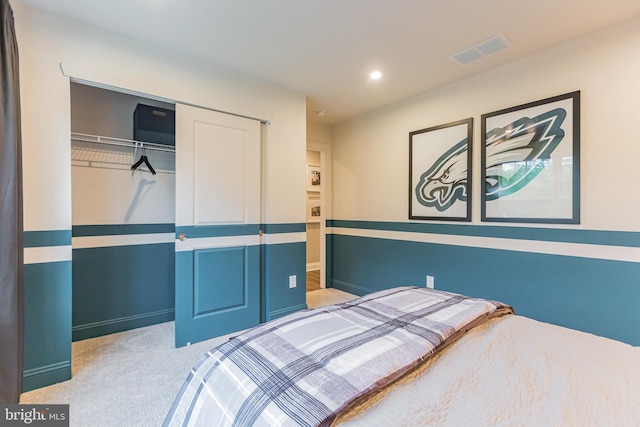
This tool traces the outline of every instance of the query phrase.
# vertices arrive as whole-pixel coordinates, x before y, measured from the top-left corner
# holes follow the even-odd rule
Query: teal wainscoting
[[[57,383],[71,378],[71,261],[61,261],[29,264],[24,265],[24,355],[23,392]],[[65,244],[70,245],[70,232]],[[31,248],[38,243],[30,242]]]
[[[402,232],[462,235],[503,238],[600,245],[606,254],[607,246],[627,247],[631,251],[640,246],[640,233],[609,232],[508,227],[459,226],[389,223],[334,221],[329,224],[334,227],[399,231],[398,238],[367,237],[336,233],[327,236],[328,259],[327,272],[333,287],[359,295],[396,286],[409,285],[425,286],[426,275],[435,276],[435,288],[478,297],[499,300],[512,305],[518,314],[551,323],[596,334],[640,346],[640,311],[636,308],[640,297],[640,263],[635,262],[543,253],[411,241],[411,237],[402,236]]]
[[[174,320],[174,243],[154,244],[77,249],[73,249],[73,340],[75,341]]]
[[[175,281],[176,321],[175,345],[178,347],[256,326],[260,320],[260,245],[247,245],[176,252],[176,277]]]
[[[173,234],[176,226],[171,223],[153,224],[126,224],[73,226],[72,233],[74,239],[73,268],[72,340],[76,341],[174,320],[174,253]],[[165,242],[155,243],[164,234]]]
[[[144,224],[140,225],[114,225],[74,226],[72,230],[24,232],[25,249],[34,255],[31,261],[25,260],[24,392],[71,379],[71,341],[77,340],[173,320],[175,304],[175,266],[176,256],[173,243],[115,244],[102,245],[100,241],[135,235],[143,241],[150,235],[177,231],[172,224]],[[304,239],[305,223],[256,225],[251,233],[257,233],[260,228],[275,239],[271,242],[250,249],[252,259],[261,259],[260,290],[260,321],[266,321],[306,308],[306,246]],[[220,227],[217,232],[222,236],[233,235],[239,231],[231,227]],[[290,275],[297,275],[297,288],[289,288]],[[71,249],[72,238],[81,243],[79,248]],[[194,260],[182,260],[191,266]],[[177,254],[192,257],[193,253]]]
[[[251,306],[254,297],[260,303],[257,312],[259,316],[254,323],[252,311],[245,312],[232,308],[226,310],[224,321],[216,324],[205,324],[196,320],[193,310],[180,310],[176,318],[176,346],[251,327],[260,322],[264,322],[306,308],[306,260],[305,223],[287,223],[285,224],[256,224],[237,226],[176,227],[176,234],[186,233],[191,241],[198,238],[210,238],[232,236],[257,236],[260,230],[264,231],[265,238],[263,243],[248,247],[246,266],[259,265],[259,274],[250,273],[245,275],[248,279],[245,288],[249,294],[246,298]],[[227,251],[228,259],[214,252],[207,253],[207,268],[197,268],[198,251],[188,250],[176,253],[176,307],[187,307],[194,296],[194,290],[190,289],[198,271],[205,277],[212,277],[231,266],[239,261]],[[227,295],[216,290],[213,294],[206,294],[211,314],[217,312],[218,304],[234,306],[234,301],[242,299],[239,294],[231,293]],[[297,286],[289,289],[289,276],[296,276]],[[228,273],[229,278],[241,275]]]
[[[66,246],[71,244],[72,232],[71,230],[47,230],[43,231],[25,231],[23,234],[24,244],[24,248],[55,247]]]
[[[265,310],[265,322],[307,308],[306,301],[306,242],[268,245],[264,248],[265,254],[265,272],[264,277],[266,290]],[[296,276],[296,288],[289,288],[289,278],[292,274]]]
[[[261,285],[263,290],[262,313],[261,321],[268,321],[307,308],[306,301],[306,241],[294,241],[294,242],[263,245],[262,252],[262,264],[263,268]],[[270,236],[287,233],[306,233],[306,223],[291,223],[289,224],[271,224],[263,225],[265,232]],[[292,274],[296,276],[296,288],[289,288],[289,278]]]

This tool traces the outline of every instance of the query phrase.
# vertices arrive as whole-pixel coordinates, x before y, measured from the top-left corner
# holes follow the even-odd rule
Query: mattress
[[[469,329],[494,317],[512,313],[512,308],[498,302],[416,287],[399,287],[373,293],[349,302],[291,314],[251,329],[208,352],[194,367],[189,374],[165,420],[165,426],[206,425],[245,426],[329,426],[341,412],[359,398],[394,381],[430,357]]]
[[[409,289],[367,296],[352,302],[293,314],[257,327],[210,351],[192,370],[165,421],[165,425],[334,425],[354,427],[401,426],[640,426],[640,349],[620,342],[511,314],[511,308],[497,302],[471,299],[442,292],[434,296],[436,312],[418,300],[414,308],[413,296],[401,298],[401,306],[383,306],[378,298],[388,299],[398,292],[423,293]],[[386,352],[400,335],[413,335],[417,331],[433,343],[433,350],[416,352],[418,342],[411,340],[399,343],[403,353],[416,353],[419,361],[391,375],[385,370],[378,380],[366,377],[389,362],[404,359],[405,354]],[[338,410],[317,423],[306,420],[301,414],[320,402],[332,400],[334,387],[342,392],[364,379],[354,398],[345,398],[346,405],[334,405]],[[260,401],[272,407],[267,416],[257,415],[251,423],[237,416],[239,408]],[[406,329],[408,315],[413,319],[416,307],[430,314],[413,333]],[[310,403],[291,411],[290,402],[302,400],[296,389],[304,394],[313,389],[322,391]],[[331,348],[330,364],[308,363],[308,354],[320,352],[326,356]],[[235,351],[250,344],[253,349],[231,365],[227,361]],[[464,327],[449,331],[448,320],[467,316]],[[335,378],[336,370],[321,370],[337,361],[348,376]],[[386,330],[391,323],[399,333],[376,335],[373,342],[370,331]],[[470,318],[464,305],[477,303],[484,307]],[[365,345],[353,353],[353,338],[366,336]],[[402,326],[397,330],[398,319],[387,319],[388,314],[399,310]],[[317,364],[322,369],[309,377],[307,369]],[[358,310],[351,314],[341,312],[351,304]],[[420,329],[429,322],[436,327],[432,332]],[[359,372],[346,362],[364,366],[364,372]],[[335,347],[336,337],[347,343],[345,347]],[[255,352],[268,354],[268,358],[249,356]],[[292,365],[302,366],[302,371],[289,371]],[[297,341],[302,347],[284,348]],[[274,333],[278,335],[265,339],[256,339]],[[305,351],[300,359],[290,356]],[[372,380],[381,387],[368,387]],[[257,363],[269,369],[256,370]],[[307,325],[304,329],[298,327],[300,320]],[[346,323],[346,329],[337,326]]]
[[[346,427],[368,426],[640,426],[640,349],[620,342],[514,315],[494,319],[470,331],[434,358],[389,388],[360,402],[339,417],[334,424]]]

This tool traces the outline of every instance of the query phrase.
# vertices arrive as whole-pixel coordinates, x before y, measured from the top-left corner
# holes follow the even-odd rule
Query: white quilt
[[[361,408],[355,408],[336,421],[342,427],[367,426],[640,426],[640,349],[620,342],[514,315],[492,320],[487,324],[475,328],[446,349],[423,370],[417,372],[379,398],[377,403],[365,402]]]
[[[165,420],[165,426],[329,426],[343,409],[359,398],[389,383],[430,357],[467,330],[494,317],[512,313],[512,308],[501,303],[418,287],[397,287],[369,294],[347,303],[298,312],[258,326],[209,351],[192,369]]]

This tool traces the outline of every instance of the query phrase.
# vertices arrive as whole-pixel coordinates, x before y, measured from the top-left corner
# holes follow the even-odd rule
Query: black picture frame
[[[580,90],[481,115],[481,220],[489,222],[505,222],[579,224],[580,220]]]
[[[409,133],[409,220],[471,221],[472,157],[473,135],[473,117],[415,131]]]

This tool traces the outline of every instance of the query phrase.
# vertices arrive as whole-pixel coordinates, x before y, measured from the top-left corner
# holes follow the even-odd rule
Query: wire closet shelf
[[[74,142],[80,142],[91,143],[134,148],[143,148],[149,150],[175,153],[175,147],[161,144],[132,140],[94,135],[71,132],[71,140]]]

